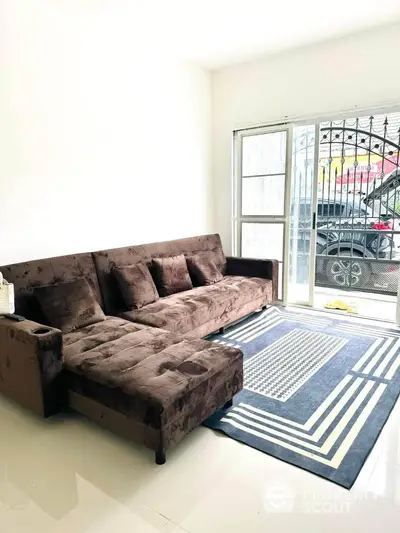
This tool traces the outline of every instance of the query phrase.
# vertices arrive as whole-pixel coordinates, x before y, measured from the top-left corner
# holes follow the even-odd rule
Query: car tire
[[[333,257],[327,262],[326,269],[326,275],[330,284],[337,287],[350,288],[364,288],[371,276],[371,266],[365,261],[357,261],[357,257],[364,257],[360,254],[346,252],[342,252],[339,257]],[[345,256],[350,258],[347,260],[342,258]]]

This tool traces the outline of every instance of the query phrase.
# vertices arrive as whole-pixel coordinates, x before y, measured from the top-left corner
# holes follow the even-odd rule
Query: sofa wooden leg
[[[224,334],[225,330],[225,327],[221,327],[220,329],[219,327],[219,334]]]
[[[155,461],[157,465],[161,465],[165,464],[166,460],[166,454],[164,449],[160,449],[155,452]]]
[[[233,399],[232,399],[227,402],[226,403],[224,406],[225,409],[228,408],[232,407],[233,403]]]

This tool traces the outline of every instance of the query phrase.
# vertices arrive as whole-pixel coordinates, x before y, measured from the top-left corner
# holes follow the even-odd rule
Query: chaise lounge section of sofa
[[[239,350],[207,341],[203,337],[275,301],[277,297],[278,266],[276,261],[225,258],[218,234],[47,259],[0,267],[6,279],[15,285],[16,312],[28,319],[20,323],[0,317],[0,392],[41,416],[49,416],[69,406],[116,433],[145,445],[156,452],[156,462],[164,463],[166,451],[218,409],[230,403],[233,397],[243,387],[243,355]],[[150,269],[155,258],[182,255],[189,256],[199,253],[210,256],[220,271],[222,279],[213,285],[200,286],[162,298],[139,309],[127,308],[113,272],[113,268],[146,263]],[[97,302],[106,314],[101,321],[64,333],[52,326],[43,314],[34,292],[35,288],[72,282],[83,278],[88,282]]]

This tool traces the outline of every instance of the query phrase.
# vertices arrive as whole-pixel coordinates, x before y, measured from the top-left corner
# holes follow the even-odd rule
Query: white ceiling
[[[183,50],[188,58],[212,69],[219,68],[267,54],[318,41],[324,40],[393,22],[400,21],[400,0],[222,0],[154,0],[164,21],[168,21],[171,32],[168,38]]]
[[[400,0],[199,0],[45,0],[42,4],[63,9],[64,15],[71,10],[80,15],[85,12],[91,20],[102,14],[108,23],[121,31],[125,30],[142,45],[167,51],[172,50],[179,55],[210,69],[216,69],[271,53],[360,31],[364,29],[400,21]]]

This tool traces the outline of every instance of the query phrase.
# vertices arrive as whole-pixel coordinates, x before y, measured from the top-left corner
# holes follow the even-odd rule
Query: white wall
[[[352,110],[374,106],[400,104],[400,70],[397,64],[396,55],[400,49],[400,24],[379,28],[337,40],[296,49],[274,56],[217,71],[213,75],[213,169],[216,230],[221,233],[226,252],[231,248],[231,180],[232,172],[231,163],[232,133],[234,129],[297,117],[309,117]]]
[[[50,0],[0,0],[0,265],[32,259],[188,236],[212,231],[211,154],[211,75],[197,67],[180,61],[163,52],[162,43],[155,42],[147,29],[126,18],[116,2],[89,2]]]

